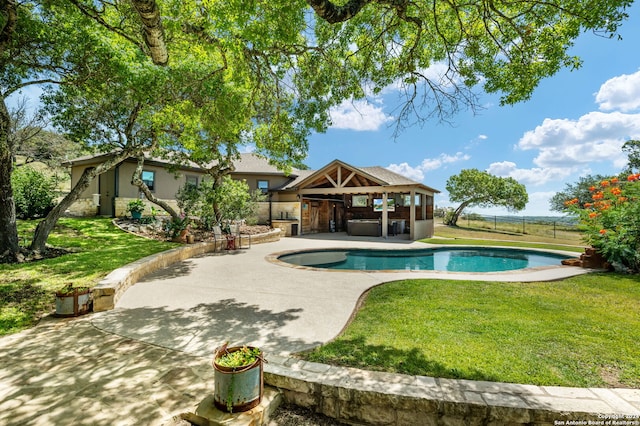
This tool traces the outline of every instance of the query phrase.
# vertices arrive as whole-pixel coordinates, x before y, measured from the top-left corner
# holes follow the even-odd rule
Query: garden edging
[[[317,412],[350,424],[390,425],[556,425],[640,425],[640,389],[575,388],[447,379],[378,372],[320,364],[287,357],[268,356],[269,363],[265,365],[265,383],[280,389],[286,402],[312,409]]]

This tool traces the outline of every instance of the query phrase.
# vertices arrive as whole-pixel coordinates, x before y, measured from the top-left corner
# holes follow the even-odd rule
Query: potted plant
[[[59,317],[70,317],[82,315],[91,311],[91,304],[90,289],[87,287],[74,287],[73,284],[67,284],[65,287],[55,293],[55,304],[56,306],[55,315]]]
[[[184,243],[187,242],[187,237],[189,233],[189,217],[182,212],[179,217],[173,218],[165,224],[165,231],[167,235],[172,239],[172,241]]]
[[[214,396],[214,405],[220,410],[232,413],[250,410],[260,404],[262,398],[264,385],[263,370],[264,357],[262,352],[258,347],[246,346],[227,347],[226,343],[216,350],[213,361],[215,389]]]
[[[130,212],[133,219],[140,219],[144,210],[146,205],[142,199],[133,199],[135,200],[131,200],[128,204],[127,209]]]

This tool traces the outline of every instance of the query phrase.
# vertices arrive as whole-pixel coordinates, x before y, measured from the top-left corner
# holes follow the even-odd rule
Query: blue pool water
[[[367,249],[347,250],[318,250],[297,252],[280,256],[279,260],[296,265],[328,269],[373,271],[378,270],[442,271],[453,272],[493,272],[515,270],[543,266],[560,265],[561,260],[568,256],[528,250],[493,248],[449,247],[441,248],[398,250],[371,250]]]

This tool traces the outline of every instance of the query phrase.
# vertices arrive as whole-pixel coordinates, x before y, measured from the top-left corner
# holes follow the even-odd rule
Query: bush
[[[266,196],[259,191],[250,191],[247,182],[233,179],[229,176],[224,176],[219,185],[215,187],[212,180],[205,180],[196,188],[192,186],[186,186],[180,190],[176,197],[180,208],[186,215],[194,215],[199,218],[198,225],[204,229],[209,230],[216,226],[228,225],[232,221],[243,219],[253,223],[257,223],[257,203],[265,200]]]
[[[616,178],[602,181],[598,187],[593,186],[589,189],[592,194],[593,202],[581,204],[577,198],[568,201],[564,204],[572,211],[579,215],[586,237],[586,241],[598,250],[614,267],[636,273],[640,273],[640,173],[630,175],[626,182],[621,182]]]
[[[55,190],[56,182],[53,177],[49,177],[42,173],[30,167],[23,166],[15,169],[12,175],[12,185],[16,209],[16,216],[20,219],[32,219],[46,216],[55,205],[54,200],[56,194]]]

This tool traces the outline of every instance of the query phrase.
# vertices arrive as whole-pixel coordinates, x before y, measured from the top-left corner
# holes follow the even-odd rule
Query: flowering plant
[[[615,178],[601,181],[599,186],[593,186],[589,188],[593,202],[588,202],[581,205],[577,198],[564,202],[567,208],[578,215],[585,234],[585,240],[599,251],[609,263],[618,269],[622,267],[632,272],[640,272],[640,173],[629,175],[625,182]]]

